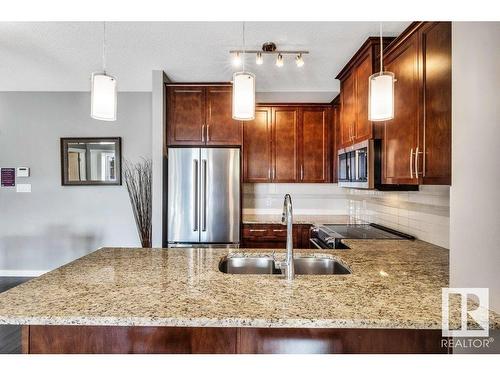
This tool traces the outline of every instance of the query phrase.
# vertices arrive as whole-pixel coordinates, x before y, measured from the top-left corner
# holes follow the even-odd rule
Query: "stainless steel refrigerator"
[[[167,209],[168,213],[167,236],[169,246],[180,246],[192,244],[217,244],[238,245],[240,236],[240,150],[236,148],[170,148],[168,152],[168,204]]]

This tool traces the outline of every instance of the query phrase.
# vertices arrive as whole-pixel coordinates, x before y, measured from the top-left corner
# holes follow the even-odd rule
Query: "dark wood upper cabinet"
[[[276,107],[272,109],[272,174],[272,182],[296,182],[298,178],[298,109],[293,107],[292,108],[284,107]]]
[[[241,145],[242,127],[241,121],[232,120],[232,87],[227,84],[213,85],[188,85],[176,84],[167,87],[167,145],[171,146],[208,145]]]
[[[395,73],[395,108],[394,119],[385,122],[384,128],[382,174],[383,184],[451,184],[451,22],[415,22],[384,51],[386,69]]]
[[[167,135],[168,145],[197,145],[205,142],[205,132],[204,128],[206,107],[205,102],[205,92],[204,87],[198,86],[173,86],[167,88]]]
[[[329,182],[330,170],[329,146],[330,140],[329,134],[330,122],[330,107],[304,107],[300,109],[301,116],[300,149],[301,153],[300,176],[300,182]]]
[[[379,69],[380,47],[375,38],[369,38],[337,76],[341,81],[340,104],[340,123],[335,122],[335,106],[333,106],[334,123],[334,134],[338,134],[334,147],[342,148],[367,139],[382,139],[382,184],[389,185],[451,184],[451,22],[414,22],[397,38],[384,38],[384,70],[395,73],[395,98],[394,119],[384,122],[368,122],[368,77]],[[337,150],[334,148],[333,154],[335,163]],[[335,174],[336,165],[332,169]]]
[[[354,142],[356,143],[368,139],[372,139],[373,131],[372,122],[368,120],[368,106],[369,84],[369,77],[373,74],[372,63],[372,54],[370,52],[365,54],[359,63],[356,69],[356,119],[353,134]]]
[[[339,147],[345,147],[374,137],[373,123],[368,120],[368,89],[369,77],[379,69],[379,62],[377,59],[380,49],[380,39],[375,37],[370,37],[361,47],[336,77],[341,81],[341,87],[340,98],[341,106]],[[383,46],[387,46],[395,38],[383,38]]]
[[[418,60],[418,35],[415,34],[404,43],[400,45],[385,56],[384,63],[386,70],[393,72],[397,80],[395,84],[394,119],[385,122],[385,127],[383,147],[382,178],[385,184],[418,184],[414,169],[414,156],[418,146],[419,116],[419,83]]]
[[[206,125],[206,141],[207,145],[237,145],[241,144],[242,132],[242,122],[232,119],[232,87],[227,86],[206,87],[207,118]]]
[[[271,166],[272,162],[271,145],[271,108],[265,107],[256,108],[255,119],[251,121],[247,121],[243,122],[243,178],[244,182],[271,182]]]
[[[299,105],[275,104],[271,107],[259,106],[256,110],[256,120],[243,123],[244,182],[274,182],[279,183],[286,182],[290,183],[299,182],[329,182],[331,170],[330,155],[330,130],[331,124],[330,105]]]
[[[421,162],[418,172],[423,184],[451,184],[451,22],[431,22],[423,26],[420,33],[421,56],[424,111],[421,115],[422,119],[422,135],[423,143],[421,147],[423,154],[419,155]]]

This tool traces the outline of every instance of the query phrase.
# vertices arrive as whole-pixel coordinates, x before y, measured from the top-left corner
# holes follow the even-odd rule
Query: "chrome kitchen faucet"
[[[282,263],[280,268],[283,270],[287,280],[292,281],[295,276],[294,262],[293,255],[293,225],[292,202],[290,194],[285,194],[284,201],[282,217],[282,223],[287,226],[286,256],[285,262]]]

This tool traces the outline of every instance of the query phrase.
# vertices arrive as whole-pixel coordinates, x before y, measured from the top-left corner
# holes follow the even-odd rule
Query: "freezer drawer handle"
[[[193,182],[194,180],[193,189],[193,200],[194,204],[193,217],[193,231],[198,231],[198,160],[194,159],[193,162]]]

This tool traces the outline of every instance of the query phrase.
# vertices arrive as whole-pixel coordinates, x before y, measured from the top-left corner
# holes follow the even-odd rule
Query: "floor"
[[[19,326],[5,325],[0,325],[0,354],[16,354],[21,353],[21,329]],[[18,285],[26,281],[30,280],[30,278],[12,277],[0,277],[0,293],[5,291]]]

